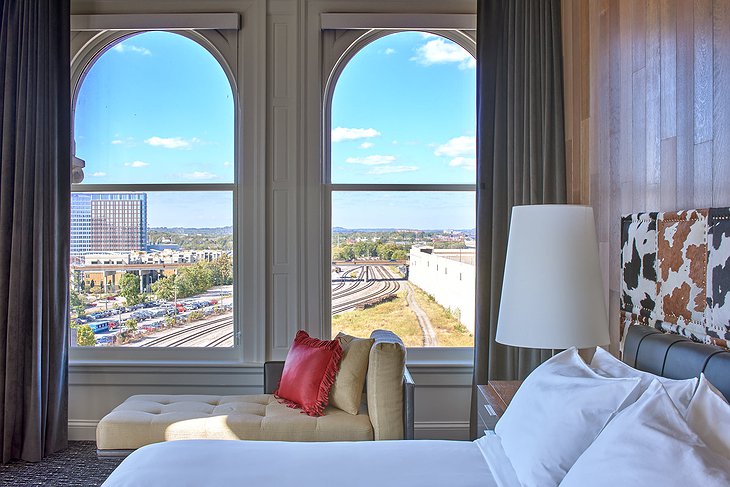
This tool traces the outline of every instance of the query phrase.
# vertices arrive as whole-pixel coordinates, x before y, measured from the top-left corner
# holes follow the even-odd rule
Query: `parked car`
[[[96,338],[96,343],[100,345],[105,344],[114,343],[116,339],[116,335],[105,335],[97,337]]]

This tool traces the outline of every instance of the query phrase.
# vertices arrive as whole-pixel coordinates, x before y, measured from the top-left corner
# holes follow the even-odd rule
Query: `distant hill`
[[[232,226],[225,226],[227,227],[207,228],[195,228],[173,227],[152,227],[148,230],[155,232],[175,234],[198,235],[209,235],[213,236],[226,235],[233,235]]]
[[[372,233],[381,232],[379,233],[390,232],[415,231],[432,232],[436,232],[440,233],[444,231],[443,229],[418,229],[396,228],[357,228],[351,229],[337,226],[332,228],[332,233],[354,233],[358,232],[367,233]],[[448,229],[451,230],[460,231],[468,234],[475,233],[476,229]]]

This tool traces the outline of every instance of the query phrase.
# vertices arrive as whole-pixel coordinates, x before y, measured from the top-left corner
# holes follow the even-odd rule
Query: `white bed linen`
[[[637,402],[628,407],[607,425],[598,437],[576,462],[564,478],[559,487],[613,487],[636,486],[687,487],[727,487],[730,483],[730,459],[711,450],[692,430],[660,382],[655,379]]]
[[[320,487],[324,485],[362,486],[433,487],[512,487],[516,484],[500,483],[495,479],[482,451],[492,452],[492,463],[507,458],[493,449],[501,448],[499,442],[489,441],[478,442],[428,440],[404,441],[308,443],[216,440],[183,440],[149,445],[134,452],[122,462],[102,486],[107,487],[158,486],[235,486],[239,487],[293,485],[301,487]],[[506,479],[503,469],[497,475]]]
[[[474,442],[479,446],[485,459],[496,482],[499,487],[522,487],[520,482],[513,467],[502,446],[500,437],[493,431],[485,431],[485,435]]]

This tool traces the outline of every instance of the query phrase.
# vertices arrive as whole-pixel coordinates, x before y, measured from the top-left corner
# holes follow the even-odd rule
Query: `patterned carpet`
[[[0,465],[0,486],[71,486],[88,487],[101,485],[121,461],[121,458],[107,459],[98,459],[96,455],[96,446],[94,441],[72,441],[67,450],[51,455],[39,463],[32,463],[17,461],[12,462],[6,465]]]

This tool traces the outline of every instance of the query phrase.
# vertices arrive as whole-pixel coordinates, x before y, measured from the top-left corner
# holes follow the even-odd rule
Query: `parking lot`
[[[180,324],[186,323],[194,319],[198,321],[232,311],[232,286],[220,286],[200,295],[176,301],[153,300],[131,306],[113,306],[118,304],[118,300],[97,301],[94,307],[90,308],[91,312],[72,320],[72,325],[89,325],[95,334],[97,346],[119,345],[120,334],[127,331],[126,321],[132,319],[137,320],[135,338],[141,338],[150,333],[163,330],[170,327],[171,323]]]

